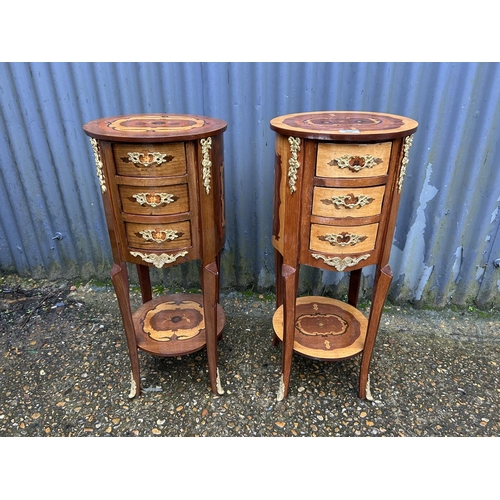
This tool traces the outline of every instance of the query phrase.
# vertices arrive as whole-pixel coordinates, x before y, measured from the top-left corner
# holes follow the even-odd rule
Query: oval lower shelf
[[[149,353],[159,356],[178,356],[193,353],[203,348],[206,344],[205,317],[203,305],[203,296],[199,294],[172,294],[151,300],[139,307],[133,315],[133,319],[138,348]],[[217,337],[220,335],[225,324],[225,315],[221,306],[217,303]]]
[[[309,296],[296,299],[294,351],[311,358],[325,360],[336,360],[345,359],[356,355],[363,351],[366,337],[368,320],[359,310],[348,304],[331,298],[318,296]],[[273,326],[277,336],[283,341],[283,306],[279,306],[273,317]]]

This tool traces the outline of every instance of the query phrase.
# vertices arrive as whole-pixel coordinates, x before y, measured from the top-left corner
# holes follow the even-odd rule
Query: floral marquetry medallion
[[[347,331],[348,323],[338,315],[329,313],[316,313],[312,314],[301,314],[296,321],[296,329],[304,335],[309,336],[327,337],[333,335],[342,335]],[[318,304],[314,304],[312,308],[318,308]]]
[[[195,352],[206,344],[205,331],[205,319],[202,294],[175,294],[161,297],[142,305],[133,315],[136,328],[139,346],[146,351],[158,351],[159,343],[169,343],[168,355],[177,355],[182,352]],[[225,316],[220,306],[218,306],[217,335],[221,333],[225,320]]]
[[[374,112],[330,111],[318,111],[314,112],[285,115],[271,119],[271,128],[298,137],[326,140],[357,136],[370,139],[379,137],[384,134],[404,135],[406,130],[413,128],[416,122],[405,117]]]
[[[313,296],[315,297],[299,297],[296,302],[296,313],[294,349],[304,355],[320,359],[327,359],[335,357],[335,359],[350,357],[360,352],[364,344],[365,330],[367,320],[361,312],[345,303],[325,297]],[[273,324],[276,330],[278,337],[282,337],[282,308],[280,307],[276,312],[273,318]]]
[[[177,340],[181,341],[189,339],[199,334],[205,329],[202,304],[191,300],[175,300],[167,302],[163,302],[159,304],[154,308],[148,311],[143,322],[143,331],[153,339],[160,342]]]
[[[218,119],[204,116],[194,115],[160,114],[143,114],[111,117],[90,122],[86,126],[88,131],[94,137],[105,139],[127,137],[128,140],[138,138],[156,140],[168,138],[170,140],[178,136],[183,138],[188,137],[193,139],[207,137],[211,133],[226,128],[226,123]]]

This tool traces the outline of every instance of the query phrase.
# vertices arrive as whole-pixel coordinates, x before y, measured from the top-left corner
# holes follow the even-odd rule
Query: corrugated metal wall
[[[69,278],[108,277],[111,257],[90,144],[81,126],[94,118],[123,114],[152,112],[193,113],[218,117],[229,122],[225,138],[227,243],[223,257],[222,279],[225,288],[268,290],[274,286],[273,250],[270,241],[272,218],[274,135],[269,126],[269,119],[286,113],[322,110],[354,110],[387,112],[409,116],[419,122],[410,157],[391,260],[395,277],[391,290],[392,299],[425,303],[434,306],[474,302],[483,307],[500,306],[500,270],[492,264],[500,255],[500,171],[499,167],[500,65],[495,63],[0,63],[0,271],[36,277]],[[301,275],[301,292],[344,293],[345,275],[303,268]],[[175,270],[160,275],[156,279],[195,280],[192,270],[177,275]],[[367,270],[363,286],[369,294],[371,275]]]

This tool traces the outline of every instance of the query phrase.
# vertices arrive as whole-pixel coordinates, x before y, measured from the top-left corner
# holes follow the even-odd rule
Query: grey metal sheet
[[[500,67],[498,63],[193,63],[129,63],[0,63],[0,271],[36,277],[107,277],[111,256],[90,145],[81,128],[86,121],[105,116],[147,112],[194,113],[218,117],[228,121],[225,144],[227,243],[223,258],[222,278],[225,288],[265,290],[274,286],[273,249],[271,243],[274,149],[274,134],[269,127],[269,119],[286,113],[335,109],[390,112],[415,118],[420,124],[411,151],[391,259],[394,277],[390,295],[396,300],[422,302],[436,306],[477,302],[482,307],[500,306],[500,270],[492,265],[500,255],[500,178],[499,159]],[[343,275],[304,268],[301,277],[301,290],[343,294],[347,282]],[[170,271],[182,281],[192,272]],[[364,282],[368,291],[372,271],[366,270]]]

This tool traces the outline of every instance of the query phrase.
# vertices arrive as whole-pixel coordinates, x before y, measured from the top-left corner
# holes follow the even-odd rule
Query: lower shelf
[[[174,294],[157,298],[143,304],[133,315],[133,319],[138,347],[142,350],[158,356],[178,356],[193,353],[203,348],[206,344],[205,316],[203,305],[203,296],[199,294]],[[217,303],[217,335],[219,337],[225,324],[225,315],[221,306]]]
[[[359,310],[348,304],[331,298],[316,296],[301,297],[296,300],[294,351],[312,358],[324,360],[337,360],[349,358],[363,351],[367,330],[368,320]],[[276,311],[273,317],[273,326],[277,336],[283,341],[283,304]]]

